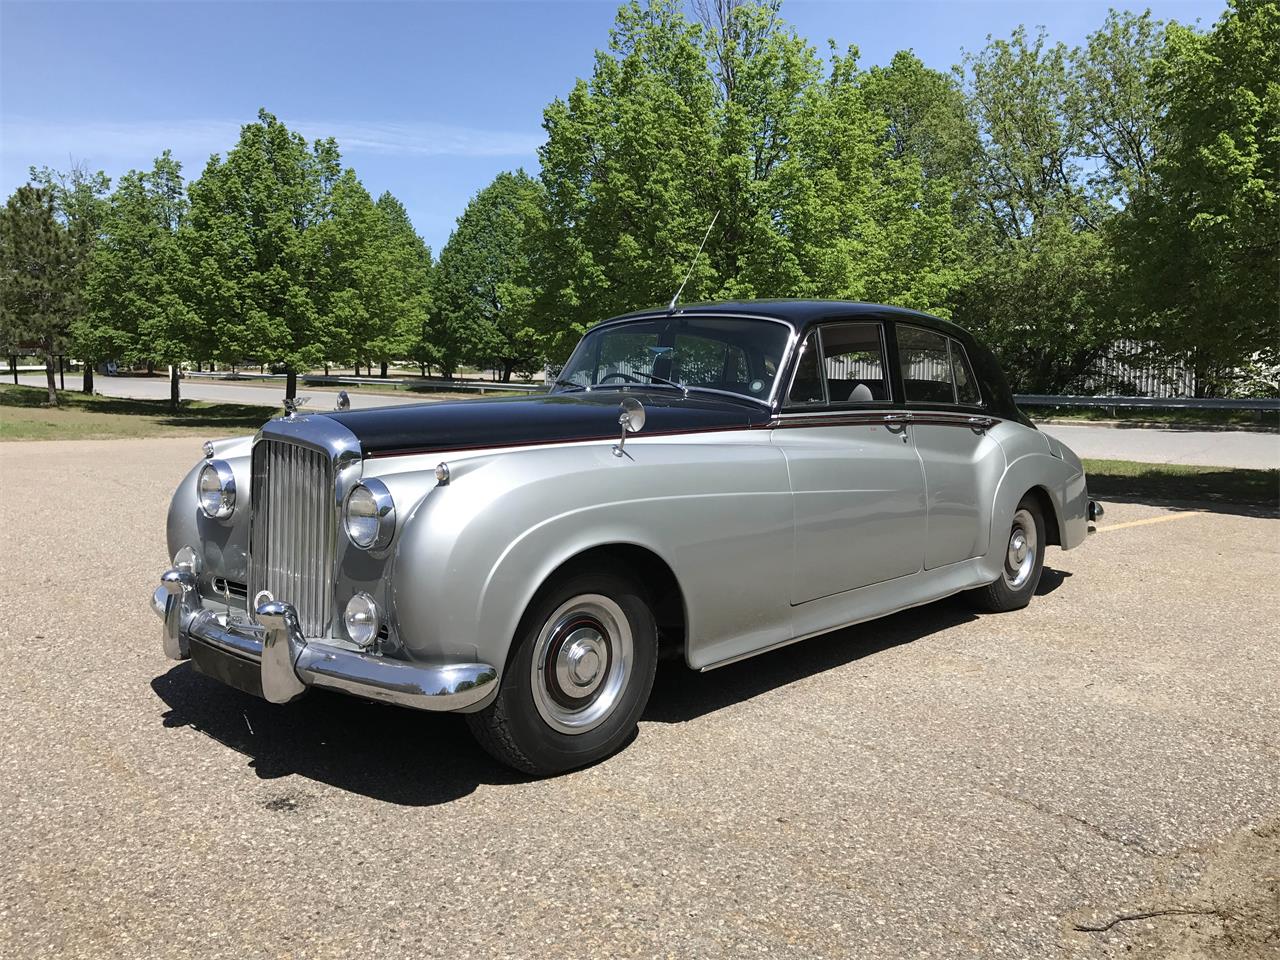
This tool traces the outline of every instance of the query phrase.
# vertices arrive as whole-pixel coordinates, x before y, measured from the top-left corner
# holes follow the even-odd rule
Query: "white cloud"
[[[50,121],[6,115],[0,125],[0,153],[14,159],[45,157],[54,166],[68,157],[91,158],[98,163],[154,156],[167,147],[179,156],[192,157],[227,152],[237,141],[241,123],[229,120],[141,121]],[[374,153],[396,155],[486,157],[533,155],[542,141],[541,132],[497,131],[426,122],[377,122],[313,121],[282,118],[290,128],[310,139],[334,136],[344,154]]]

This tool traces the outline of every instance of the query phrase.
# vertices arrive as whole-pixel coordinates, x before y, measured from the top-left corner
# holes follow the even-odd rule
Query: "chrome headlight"
[[[356,484],[347,495],[343,510],[344,527],[351,542],[359,548],[367,550],[382,549],[390,544],[395,530],[395,506],[389,490],[383,482],[374,477]]]
[[[200,472],[197,486],[199,507],[206,517],[220,520],[228,518],[234,510],[236,499],[236,486],[233,472],[229,464],[222,460],[211,460],[204,465]]]

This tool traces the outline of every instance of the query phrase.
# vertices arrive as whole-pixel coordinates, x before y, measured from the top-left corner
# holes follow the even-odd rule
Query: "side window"
[[[821,330],[823,353],[829,400],[830,404],[886,402],[890,400],[883,351],[883,341],[880,324],[867,322],[850,322],[825,325]]]
[[[789,404],[810,405],[820,405],[826,403],[825,384],[820,371],[818,338],[816,332],[810,334],[802,344],[795,374],[788,398]]]
[[[949,340],[954,381],[956,386],[957,402],[963,404],[978,405],[982,403],[980,392],[963,346],[957,341]]]
[[[954,404],[956,400],[954,377],[947,337],[934,332],[915,327],[900,325],[896,328],[900,362],[906,403]]]

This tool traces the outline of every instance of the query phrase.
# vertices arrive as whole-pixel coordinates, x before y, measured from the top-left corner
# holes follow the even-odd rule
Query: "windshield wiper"
[[[668,379],[657,376],[651,373],[640,371],[629,376],[640,376],[647,377],[651,383],[656,383],[670,386],[680,390],[683,394],[687,395],[689,389],[685,384],[672,381]]]
[[[569,388],[573,391],[586,391],[587,387],[569,380],[557,378],[553,382],[553,386]]]

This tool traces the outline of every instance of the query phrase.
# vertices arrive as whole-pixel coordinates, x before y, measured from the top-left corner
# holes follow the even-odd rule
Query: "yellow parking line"
[[[1190,511],[1115,524],[1103,526],[1095,526],[1095,532],[1104,532],[1151,524],[1173,521],[1198,515],[1200,511]]]

